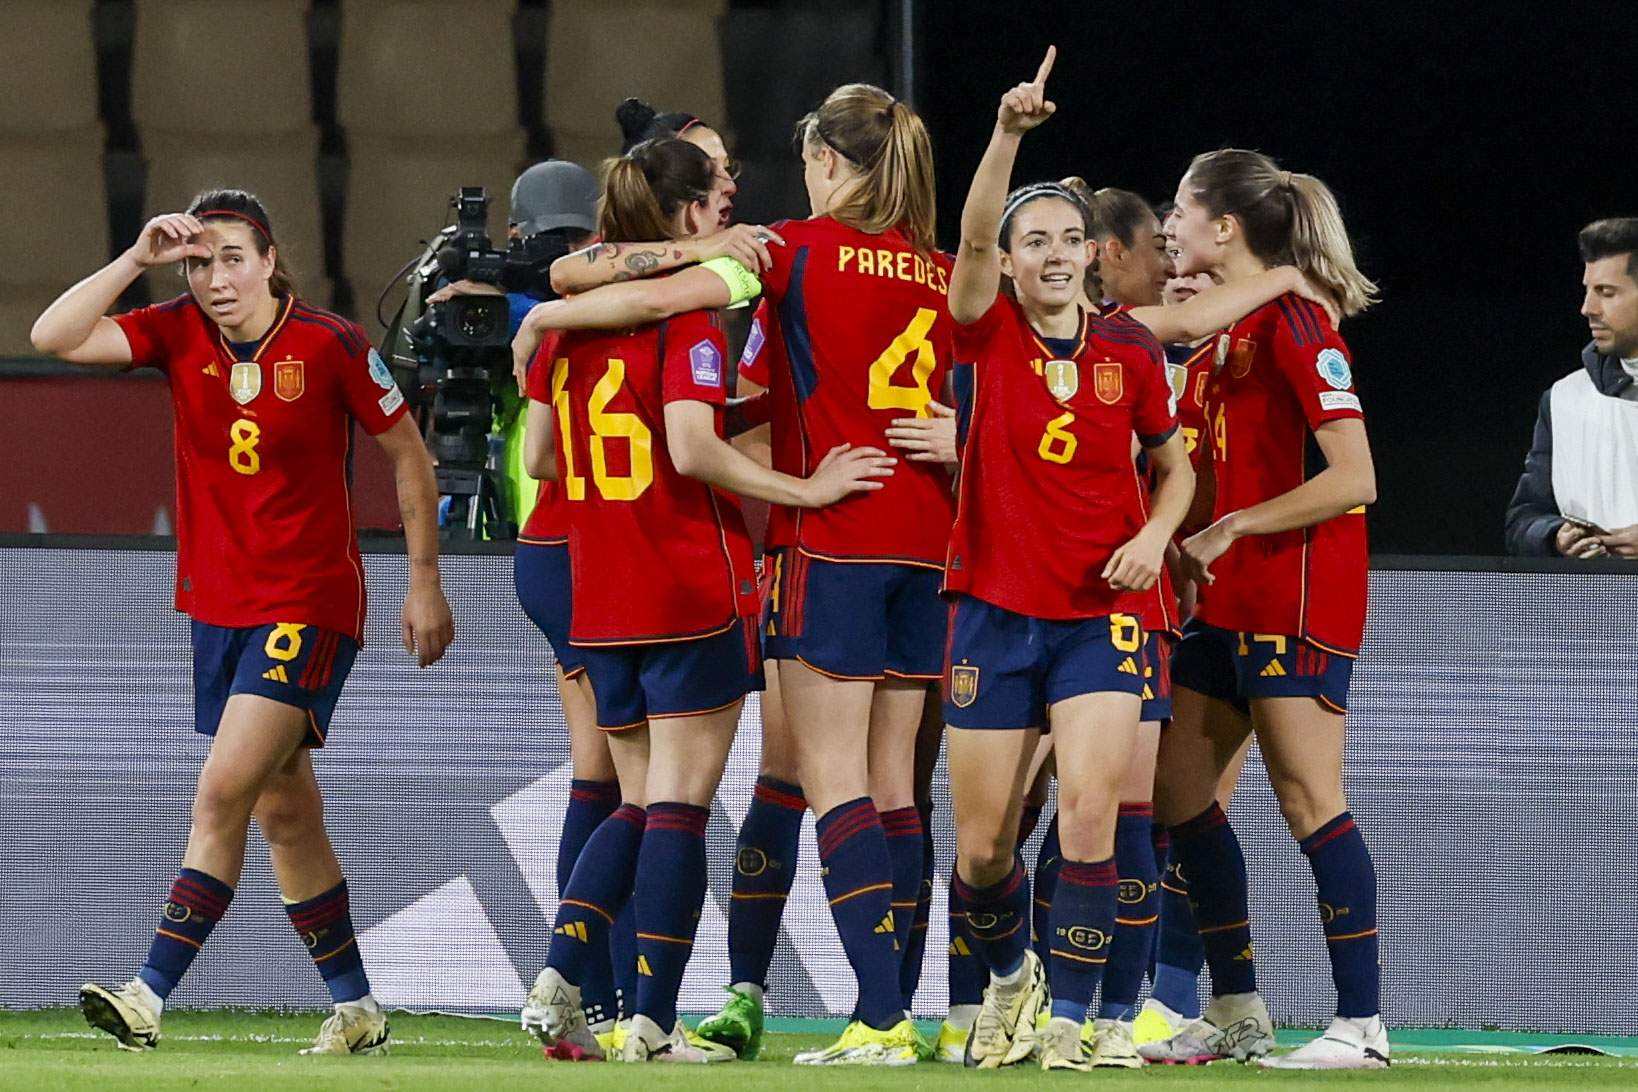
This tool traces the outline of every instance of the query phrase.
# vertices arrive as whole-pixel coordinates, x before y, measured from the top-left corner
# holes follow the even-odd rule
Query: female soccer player
[[[1374,869],[1367,846],[1349,811],[1341,779],[1348,683],[1364,629],[1368,561],[1363,510],[1375,497],[1374,469],[1346,347],[1321,309],[1284,297],[1254,313],[1218,338],[1207,406],[1214,522],[1182,544],[1184,572],[1199,583],[1199,603],[1174,660],[1176,719],[1162,740],[1156,803],[1189,882],[1212,976],[1213,997],[1204,1015],[1164,1042],[1142,1047],[1145,1057],[1166,1061],[1265,1056],[1273,1046],[1272,1026],[1257,990],[1248,919],[1245,859],[1215,795],[1221,774],[1250,731],[1255,733],[1283,814],[1314,872],[1338,1000],[1337,1018],[1323,1037],[1270,1065],[1294,1068],[1361,1068],[1387,1065],[1389,1046],[1380,1017]],[[1173,230],[1179,273],[1208,272],[1229,285],[1278,261],[1293,261],[1328,292],[1343,316],[1355,315],[1374,302],[1376,286],[1358,270],[1334,197],[1318,178],[1284,171],[1264,155],[1231,149],[1198,156],[1179,185]]]
[[[837,928],[860,987],[854,1018],[835,1045],[797,1057],[798,1064],[912,1065],[927,1048],[904,1011],[899,971],[910,923],[892,904],[914,902],[921,880],[922,845],[914,797],[914,744],[927,682],[937,677],[947,621],[936,587],[954,507],[943,468],[908,461],[878,491],[814,513],[778,506],[769,529],[776,569],[767,656],[783,662],[780,679],[806,798],[818,816],[820,857]],[[808,473],[834,444],[877,442],[898,413],[925,414],[948,369],[947,261],[934,253],[933,163],[925,127],[911,108],[880,89],[856,83],[836,89],[798,128],[813,219],[776,225],[785,245],[772,247],[763,285],[786,364],[772,375],[774,467],[799,475]],[[688,270],[668,277],[611,286],[535,308],[514,345],[514,356],[530,353],[544,330],[555,327],[620,327],[729,302],[733,293],[709,270]]]
[[[728,357],[717,313],[699,309],[630,331],[564,334],[551,367],[562,429],[537,416],[536,424],[559,434],[554,473],[570,506],[570,549],[575,598],[570,640],[580,647],[595,698],[598,724],[609,735],[625,802],[592,838],[563,896],[547,966],[530,995],[547,1045],[561,1056],[599,1056],[580,1007],[577,963],[633,885],[641,975],[623,1055],[626,1061],[710,1062],[733,1059],[733,1052],[689,1040],[676,1015],[676,998],[706,889],[705,826],[746,692],[762,686],[756,627],[756,592],[748,537],[736,506],[719,489],[807,510],[881,488],[894,462],[878,449],[837,447],[804,479],[763,468],[720,438]],[[602,237],[616,242],[695,235],[717,227],[709,213],[713,166],[704,152],[678,139],[641,143],[609,166],[600,216]]]
[[[1136,739],[1142,684],[1142,626],[1126,606],[1158,579],[1167,541],[1188,508],[1193,476],[1172,416],[1159,344],[1135,321],[1091,315],[1078,303],[1089,256],[1084,206],[1057,182],[1006,190],[1021,137],[1055,112],[1044,87],[1056,55],[1050,47],[1035,78],[1003,95],[992,137],[969,191],[949,298],[959,357],[974,367],[972,411],[945,584],[954,601],[945,680],[948,757],[957,828],[956,889],[967,910],[967,935],[992,975],[966,1048],[968,1065],[989,1069],[1022,1061],[1038,1048],[1042,1069],[1087,1070],[1080,1032],[1108,954],[1117,905],[1114,843],[1119,781]],[[1029,892],[1015,849],[1025,783],[1041,731],[1050,724],[1060,781],[1059,835],[1064,857],[1050,920],[1051,1016],[1037,1043],[1036,1020],[1046,997],[1047,972],[1028,944]],[[1160,480],[1148,520],[1129,445],[1134,432],[1151,454]]]
[[[307,1054],[378,1053],[388,1047],[387,1017],[373,997],[354,936],[346,885],[324,827],[310,750],[325,745],[330,718],[363,637],[365,591],[347,484],[351,426],[355,421],[376,437],[393,462],[409,554],[409,585],[402,610],[403,643],[424,668],[438,660],[452,637],[452,620],[437,577],[436,486],[430,459],[388,370],[356,325],[302,302],[279,258],[267,212],[252,195],[235,189],[201,193],[186,212],[154,217],[130,250],[65,292],[36,320],[31,337],[36,348],[70,362],[114,368],[154,367],[167,373],[175,407],[178,474],[177,609],[192,616],[196,730],[212,740],[195,792],[187,847],[142,970],[123,987],[83,986],[80,997],[86,1020],[134,1051],[156,1045],[163,1005],[228,907],[240,876],[249,821],[254,816],[266,838],[283,899],[336,1004]],[[189,291],[169,302],[112,317],[104,313],[145,269],[182,263]]]

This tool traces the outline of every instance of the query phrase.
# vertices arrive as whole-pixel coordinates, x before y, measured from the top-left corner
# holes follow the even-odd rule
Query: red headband
[[[269,232],[265,225],[250,215],[230,210],[211,210],[195,214],[201,219],[213,217],[231,217],[248,223],[271,245],[272,240]]]

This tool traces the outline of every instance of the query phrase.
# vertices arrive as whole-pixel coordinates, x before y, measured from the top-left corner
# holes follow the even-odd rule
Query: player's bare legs
[[[868,752],[869,791],[880,813],[915,807],[917,741],[927,689],[925,681],[900,679],[890,676],[876,683],[871,706]]]
[[[870,795],[869,750],[871,715],[875,685],[874,680],[836,680],[793,660],[779,661],[782,700],[796,750],[802,787],[810,806],[819,816],[857,797]]]
[[[239,693],[229,697],[195,790],[190,831],[182,867],[206,873],[231,886],[236,886],[242,869],[249,821],[264,788],[300,745],[309,729],[307,712],[258,695]]]
[[[1154,785],[1156,819],[1170,828],[1197,815],[1214,802],[1227,772],[1237,762],[1242,764],[1251,736],[1251,720],[1227,703],[1180,685],[1173,692],[1174,719],[1159,740]]]
[[[1292,835],[1300,841],[1347,808],[1342,779],[1344,736],[1344,716],[1327,709],[1310,697],[1261,698],[1252,702],[1255,733],[1275,796]]]
[[[733,1059],[732,1050],[688,1042],[675,1009],[707,889],[706,824],[737,727],[742,701],[736,701],[729,707],[698,715],[651,719],[647,730],[646,825],[638,855],[634,889],[638,958],[641,969],[632,1024],[621,1055],[627,1061],[665,1060],[704,1062]]]
[[[595,705],[590,682],[584,672],[577,672],[573,678],[565,677],[560,665],[556,670],[561,704],[568,727],[572,775],[575,780],[604,782],[616,780],[617,773],[611,754],[607,735],[597,727]]]
[[[299,747],[269,779],[255,805],[254,816],[269,847],[271,861],[281,894],[287,902],[301,902],[334,888],[344,878],[324,825],[323,802],[308,749]]]

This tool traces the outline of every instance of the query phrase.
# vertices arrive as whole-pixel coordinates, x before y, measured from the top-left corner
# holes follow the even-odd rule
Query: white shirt
[[[1621,358],[1621,367],[1634,381],[1619,395],[1624,399],[1632,401],[1638,401],[1638,358]]]

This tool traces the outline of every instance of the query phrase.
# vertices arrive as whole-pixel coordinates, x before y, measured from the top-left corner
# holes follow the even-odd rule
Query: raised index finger
[[[1037,85],[1043,85],[1051,72],[1056,56],[1056,45],[1049,45],[1048,49],[1040,66],[1033,82]]]

